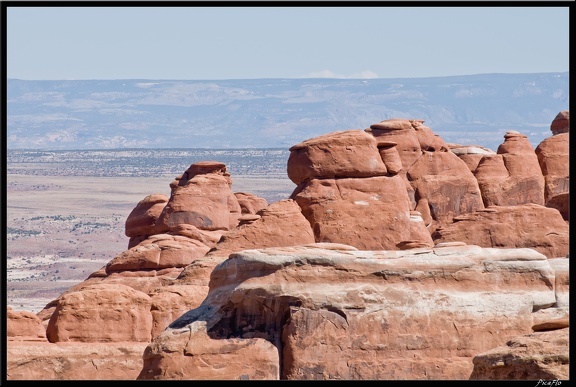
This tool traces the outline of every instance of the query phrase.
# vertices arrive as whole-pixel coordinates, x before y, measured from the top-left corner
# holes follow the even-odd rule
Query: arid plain
[[[156,193],[170,195],[170,182],[187,168],[177,173],[169,172],[149,174],[141,172],[148,170],[148,162],[136,169],[132,166],[129,176],[114,176],[114,171],[103,176],[90,173],[89,160],[84,160],[83,166],[73,168],[73,173],[63,173],[61,160],[33,162],[10,162],[9,156],[7,180],[7,255],[6,259],[7,281],[6,303],[15,310],[25,310],[37,312],[67,289],[85,279],[127,248],[129,239],[124,233],[124,225],[127,217],[138,202],[148,195]],[[256,166],[268,165],[266,170],[242,169],[242,174],[237,175],[231,170],[233,192],[249,192],[265,198],[269,203],[288,198],[295,186],[287,177],[282,157],[276,155],[273,160],[266,160],[265,155]],[[149,161],[149,165],[159,165],[152,156]],[[205,155],[209,161],[219,159]],[[98,165],[99,160],[93,159],[94,166]],[[188,165],[199,160],[191,159]],[[66,168],[72,168],[69,161]],[[116,170],[123,170],[121,164]]]

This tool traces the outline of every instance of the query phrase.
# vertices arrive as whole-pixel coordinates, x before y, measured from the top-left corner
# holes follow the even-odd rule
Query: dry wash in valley
[[[533,149],[525,135],[509,130],[496,152],[484,147],[447,144],[420,120],[388,119],[363,130],[338,131],[310,139],[292,147],[287,166],[288,176],[297,186],[290,198],[271,203],[247,192],[231,192],[231,177],[222,162],[197,162],[171,183],[171,196],[152,194],[140,201],[126,220],[128,248],[83,282],[67,290],[37,314],[8,310],[8,379],[385,379],[389,380],[416,379],[567,379],[569,298],[568,253],[568,157],[569,113],[563,110],[551,123],[552,135]]]

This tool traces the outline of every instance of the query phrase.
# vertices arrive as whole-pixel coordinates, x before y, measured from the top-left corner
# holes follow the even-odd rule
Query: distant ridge
[[[495,150],[503,142],[506,131],[515,130],[527,135],[534,147],[550,134],[549,125],[558,112],[569,109],[569,72],[523,74],[491,74],[422,78],[371,79],[264,79],[240,80],[76,80],[47,81],[8,79],[7,149],[65,150],[141,148],[202,148],[207,149],[248,148],[287,148],[309,138],[334,131],[367,128],[372,124],[388,118],[421,119],[447,142],[482,145]]]

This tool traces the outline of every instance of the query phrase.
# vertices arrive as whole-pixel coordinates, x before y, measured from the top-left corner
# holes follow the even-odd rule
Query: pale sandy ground
[[[13,309],[39,312],[46,304],[59,296],[62,292],[85,279],[127,248],[128,239],[124,234],[124,222],[136,204],[146,196],[155,193],[170,195],[169,185],[175,176],[165,176],[149,178],[121,177],[36,176],[11,174],[7,176],[7,254],[6,261],[7,288],[6,301]],[[232,176],[234,192],[249,192],[266,198],[270,202],[288,198],[296,186],[286,177]]]

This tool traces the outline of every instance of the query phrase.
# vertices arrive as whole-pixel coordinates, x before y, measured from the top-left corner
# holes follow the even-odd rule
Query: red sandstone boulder
[[[7,338],[10,342],[11,340],[26,341],[40,341],[47,342],[45,329],[41,319],[34,313],[27,311],[14,311],[11,307],[7,307]]]
[[[387,142],[392,142],[396,144],[396,149],[402,162],[402,171],[409,169],[415,161],[421,157],[422,151],[420,141],[414,126],[419,125],[422,121],[399,119],[388,119],[372,125],[364,131],[370,134],[376,139],[378,143]]]
[[[59,298],[56,308],[50,319],[46,332],[48,340],[53,343],[70,341],[83,342],[147,342],[151,340],[152,317],[150,313],[151,300],[148,295],[124,285],[99,284],[86,287],[79,291],[69,293]]]
[[[412,236],[411,226],[426,228],[423,222],[419,225],[410,221],[410,205],[403,178],[396,176],[383,176],[367,178],[313,179],[295,190],[292,197],[302,209],[302,212],[312,227],[316,242],[326,242],[346,244],[364,250],[396,250],[399,243],[424,237],[422,241],[432,245],[431,239],[424,229]]]
[[[482,195],[485,206],[495,205],[500,206],[507,206],[532,203],[544,206],[544,179],[535,153],[526,136],[515,131],[508,131],[505,136],[505,141],[499,147],[496,155],[487,155],[480,160],[475,172]]]
[[[204,256],[211,248],[197,240],[178,235],[158,234],[148,238],[134,247],[121,253],[109,262],[106,266],[106,272],[109,274],[113,272],[124,271],[128,270],[133,271],[148,270],[152,269],[156,270],[168,268],[183,268],[197,258]]]
[[[151,337],[155,337],[168,327],[170,323],[178,318],[188,311],[201,305],[208,292],[208,285],[193,285],[189,284],[183,285],[170,284],[172,285],[159,287],[149,293],[151,300],[151,306],[152,324]]]
[[[118,288],[129,287],[140,293],[147,294],[150,298],[150,308],[148,312],[152,318],[151,336],[156,335],[167,327],[170,322],[185,312],[200,305],[207,293],[210,270],[218,263],[213,263],[207,271],[198,270],[197,260],[189,267],[195,272],[196,280],[190,280],[190,276],[180,276],[185,268],[169,268],[158,270],[142,270],[111,272],[108,276],[103,269],[101,275],[92,276],[83,282],[72,287],[46,306],[38,315],[44,322],[46,326],[59,305],[61,299],[73,293],[81,292],[96,285],[105,285],[113,288],[117,286]],[[99,338],[96,330],[91,337],[93,341],[108,341],[108,333],[102,332],[103,337]],[[131,305],[125,304],[126,312],[130,313]]]
[[[564,257],[569,253],[569,231],[568,226],[557,210],[534,204],[526,204],[515,206],[493,206],[465,215],[454,217],[453,223],[444,225],[433,234],[434,241],[438,243],[443,242],[462,241],[466,243],[486,247],[513,248],[531,248],[545,255],[549,258]]]
[[[143,361],[147,366],[143,367],[137,379],[142,380],[277,380],[280,374],[279,365],[279,353],[275,346],[267,340],[255,337],[246,339],[230,338],[223,340],[213,338],[214,334],[206,332],[206,323],[200,323],[198,328],[191,329],[187,335],[175,335],[168,337],[162,333],[144,352]],[[174,352],[170,351],[165,352],[165,357],[158,363],[155,358],[157,351],[162,351],[168,347],[178,350]]]
[[[234,194],[237,199],[241,209],[241,214],[255,214],[264,208],[268,206],[266,199],[257,196],[249,193],[241,192],[235,192]]]
[[[160,217],[160,221],[169,228],[182,224],[189,224],[203,230],[229,230],[237,225],[241,210],[237,200],[230,188],[231,180],[224,164],[215,162],[203,162],[193,164],[182,176],[178,177],[170,184],[171,190],[171,196]]]
[[[295,184],[299,184],[310,179],[317,178],[352,177],[368,177],[386,175],[387,171],[379,153],[375,138],[360,130],[349,130],[330,133],[307,140],[290,148],[290,156],[288,161],[287,172],[288,176]]]
[[[569,113],[568,109],[563,111],[559,112],[552,122],[550,128],[554,136],[555,135],[563,133],[568,133],[570,125],[569,120]]]
[[[559,329],[568,328],[569,326],[569,318],[565,317],[566,318],[562,318],[550,320],[533,325],[532,329],[536,332],[555,330]]]
[[[390,141],[381,141],[377,144],[380,155],[389,175],[395,175],[401,172],[403,167],[401,159],[397,149],[397,143]]]
[[[474,145],[467,145],[451,144],[447,144],[447,145],[451,152],[458,156],[468,167],[472,173],[475,173],[478,165],[481,160],[485,155],[491,155],[497,153],[485,147]]]
[[[258,212],[258,217],[251,221],[241,225],[239,227],[224,234],[219,242],[209,254],[227,257],[230,253],[241,250],[257,248],[290,246],[314,243],[314,236],[310,224],[302,214],[301,210],[297,203],[289,199],[273,203]]]
[[[169,199],[166,195],[160,194],[152,194],[154,195],[149,195],[139,202],[129,215],[125,223],[125,235],[129,237],[136,237],[146,235],[146,236],[165,232],[169,229],[164,225],[157,222],[165,206]]]
[[[547,138],[538,145],[535,151],[543,174],[545,179],[545,189],[544,193],[546,206],[558,209],[564,218],[569,221],[569,133],[566,131]]]
[[[179,224],[169,229],[171,230],[167,234],[171,235],[184,237],[192,239],[197,241],[211,248],[211,247],[215,246],[225,232],[226,231],[220,230],[211,231],[207,230],[202,230],[192,225],[186,224]]]
[[[452,217],[473,212],[484,207],[478,183],[466,164],[451,152],[430,152],[424,151],[423,155],[407,170],[407,177],[415,191],[415,200],[426,199],[429,207],[432,219],[442,224],[452,222]]]
[[[176,178],[176,183],[181,186],[183,186],[187,184],[189,180],[198,175],[202,175],[211,174],[218,175],[224,177],[228,184],[232,184],[232,181],[230,175],[227,171],[226,165],[223,163],[215,161],[201,161],[192,164],[182,175]]]
[[[538,381],[544,380],[548,382],[560,380],[569,380],[569,332],[568,328],[561,329],[543,332],[538,332],[514,338],[506,342],[505,346],[500,346],[475,356],[473,360],[474,368],[470,380],[531,380]]]

